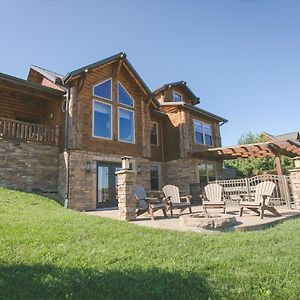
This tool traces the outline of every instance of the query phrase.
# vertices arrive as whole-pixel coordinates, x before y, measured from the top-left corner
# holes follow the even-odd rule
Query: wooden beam
[[[145,88],[144,87],[132,72],[128,66],[127,66],[125,62],[124,65],[126,69],[130,74],[134,80],[139,86],[146,95],[149,93],[145,90]]]

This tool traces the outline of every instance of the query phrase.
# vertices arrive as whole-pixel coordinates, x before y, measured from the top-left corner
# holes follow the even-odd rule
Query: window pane
[[[205,138],[205,144],[208,145],[212,146],[212,130],[210,125],[206,124],[204,124],[203,127]]]
[[[204,144],[203,135],[203,130],[202,123],[197,121],[194,121],[194,134],[195,142],[199,144]]]
[[[118,99],[119,103],[124,104],[129,106],[133,106],[133,100],[125,89],[125,87],[124,89],[120,83],[118,83]]]
[[[130,111],[119,108],[119,140],[122,141],[134,143],[134,112],[132,111]]]
[[[100,97],[111,100],[111,79],[108,80],[104,82],[99,84],[94,87],[94,95]]]
[[[182,96],[180,94],[173,92],[173,100],[174,102],[178,102],[182,101]]]
[[[93,129],[94,127],[93,135],[99,137],[107,138],[111,139],[111,106],[107,104],[94,101],[94,120]]]
[[[151,190],[159,190],[159,170],[158,166],[150,166],[150,176]]]
[[[151,145],[158,145],[158,132],[157,123],[152,123],[151,133],[150,137],[150,141]]]
[[[214,165],[207,165],[207,173],[209,181],[214,181],[216,180],[216,176],[215,167]]]
[[[199,178],[200,184],[201,186],[205,186],[208,182],[207,177],[207,172],[206,165],[204,164],[200,164],[202,165],[198,165]]]

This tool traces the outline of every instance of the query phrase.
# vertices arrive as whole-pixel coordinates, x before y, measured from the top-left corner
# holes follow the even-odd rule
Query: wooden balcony
[[[29,123],[11,119],[4,118],[0,118],[0,139],[10,139],[18,141],[37,143],[51,145],[58,145],[59,131],[58,126],[54,127],[38,124]]]

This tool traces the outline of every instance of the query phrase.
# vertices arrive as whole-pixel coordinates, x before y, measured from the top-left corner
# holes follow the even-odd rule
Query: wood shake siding
[[[143,155],[143,130],[144,126],[142,118],[144,114],[142,108],[142,102],[146,100],[145,94],[133,79],[124,66],[122,65],[117,75],[118,64],[114,63],[94,70],[86,74],[83,83],[77,81],[77,90],[79,90],[78,101],[77,106],[74,112],[78,126],[76,134],[77,144],[78,149],[86,150],[110,154],[124,154],[142,157]],[[134,100],[134,106],[133,108],[135,120],[135,144],[132,144],[118,141],[118,107],[129,108],[118,104],[117,93],[117,80],[121,83]],[[107,140],[95,137],[92,136],[93,120],[93,99],[112,105],[112,140]],[[112,77],[112,101],[93,96],[93,86]],[[147,131],[147,136],[150,136]],[[82,87],[80,88],[81,83]]]

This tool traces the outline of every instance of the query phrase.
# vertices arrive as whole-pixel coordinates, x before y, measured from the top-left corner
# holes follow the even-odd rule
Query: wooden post
[[[277,174],[280,176],[284,175],[283,174],[282,167],[281,158],[278,154],[275,158],[276,166]]]

